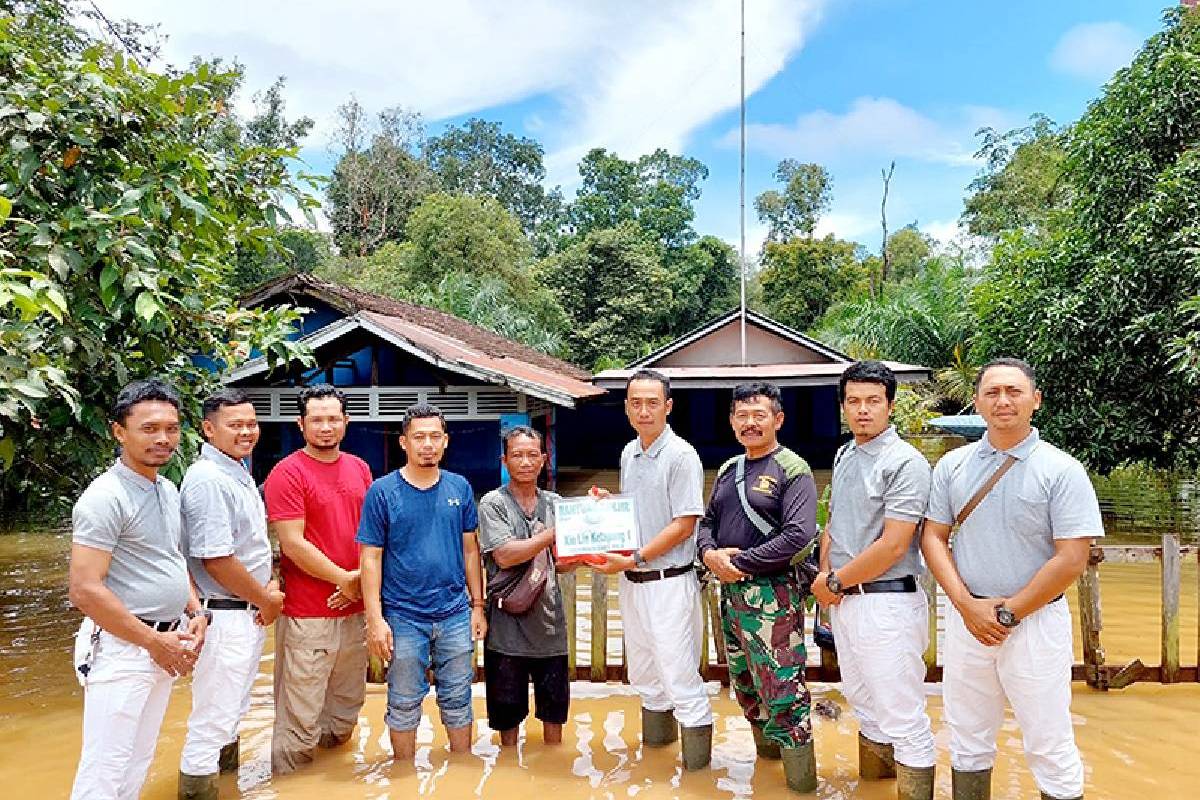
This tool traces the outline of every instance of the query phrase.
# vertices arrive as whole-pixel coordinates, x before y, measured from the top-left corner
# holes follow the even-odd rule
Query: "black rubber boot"
[[[1043,791],[1044,792],[1040,792],[1042,800],[1083,800],[1083,795],[1080,795],[1074,798],[1057,798]]]
[[[668,745],[678,740],[679,734],[678,728],[673,711],[652,711],[642,708],[641,712],[642,722],[642,739],[644,745],[655,747]]]
[[[683,766],[686,771],[696,771],[708,766],[711,760],[713,725],[709,725],[681,728],[681,749]]]
[[[814,744],[810,742],[795,748],[781,748],[781,753],[786,782],[789,789],[796,793],[806,794],[815,792],[818,786]]]
[[[860,779],[871,781],[890,779],[896,777],[896,764],[892,745],[876,742],[859,733],[858,740],[859,766]]]
[[[935,772],[935,767],[917,768],[907,766],[901,763],[895,763],[896,774],[897,800],[933,800]]]
[[[757,756],[761,758],[772,760],[779,760],[781,757],[781,752],[780,745],[766,738],[761,724],[752,723],[752,730]]]
[[[177,796],[178,800],[217,800],[219,795],[218,790],[217,773],[199,776],[189,775],[181,772],[179,776],[178,792]]]
[[[952,770],[952,800],[991,800],[991,785],[992,769],[973,771],[966,771]]]
[[[237,773],[240,759],[240,740],[237,739],[221,748],[218,761],[219,773],[223,774],[230,773]]]

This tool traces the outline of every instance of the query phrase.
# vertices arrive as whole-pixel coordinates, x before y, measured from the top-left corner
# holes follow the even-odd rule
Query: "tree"
[[[1069,206],[1045,235],[1035,236],[1020,230],[1004,234],[973,300],[981,329],[976,345],[983,357],[1010,353],[1027,357],[1039,370],[1046,400],[1038,420],[1047,437],[1102,472],[1128,461],[1145,461],[1156,466],[1192,466],[1200,462],[1200,376],[1179,364],[1180,346],[1195,334],[1197,319],[1191,299],[1200,294],[1200,202],[1200,154],[1194,145],[1200,126],[1200,11],[1177,7],[1165,13],[1165,28],[1148,40],[1129,66],[1118,71],[1066,136],[1063,176],[1068,183]]]
[[[553,291],[570,321],[567,336],[573,360],[582,365],[591,366],[604,356],[614,357],[624,362],[636,357],[644,346],[653,344],[673,306],[669,277],[659,261],[655,247],[645,239],[643,232],[635,223],[627,221],[616,228],[592,231],[560,253],[548,259],[539,266],[541,280]]]
[[[423,134],[420,116],[399,107],[381,111],[372,125],[360,103],[353,97],[338,109],[340,124],[336,137],[340,153],[326,190],[330,223],[334,231],[336,243],[344,254],[365,256],[386,242],[403,240],[408,217],[421,200],[434,189],[435,179],[419,153],[419,145]]]
[[[838,240],[832,234],[821,239],[794,238],[787,242],[768,242],[764,245],[758,277],[762,290],[762,298],[768,314],[778,321],[801,330],[807,329],[838,299],[866,290],[867,275],[860,260],[859,247],[856,243]]]
[[[492,197],[517,217],[527,236],[534,239],[546,224],[555,225],[561,212],[561,196],[557,189],[548,193],[542,185],[545,178],[543,145],[534,140],[502,132],[500,123],[471,118],[461,126],[450,126],[441,135],[429,138],[424,145],[424,156],[442,191],[449,193]]]
[[[776,181],[783,184],[783,190],[769,190],[762,193],[755,199],[754,204],[759,220],[769,225],[767,241],[779,243],[800,236],[811,238],[821,214],[828,209],[831,201],[832,182],[828,172],[820,165],[813,163],[801,163],[793,159],[784,159],[776,168],[774,175]]]
[[[913,222],[897,231],[888,238],[887,250],[892,264],[886,279],[896,284],[916,276],[920,273],[932,255],[934,240],[929,236],[922,233]]]
[[[970,192],[961,218],[972,234],[994,238],[1012,230],[1040,231],[1046,227],[1049,217],[1063,208],[1067,202],[1069,185],[1063,178],[1065,153],[1063,132],[1045,115],[1034,114],[1030,125],[1000,134],[990,127],[981,128],[976,134],[983,140],[975,156],[984,160],[984,168],[968,187]]]
[[[273,240],[281,195],[291,195],[302,208],[312,202],[293,183],[282,163],[294,151],[249,145],[227,134],[230,121],[227,99],[241,76],[203,62],[186,71],[157,74],[139,65],[134,59],[73,27],[70,6],[51,0],[14,4],[12,15],[0,19],[0,264],[0,423],[0,507],[44,508],[74,493],[113,457],[105,412],[119,387],[131,378],[153,374],[167,376],[181,389],[190,421],[187,444],[194,447],[199,395],[213,388],[221,370],[242,362],[254,347],[276,362],[296,351],[285,338],[296,315],[293,310],[253,311],[237,308],[226,288],[237,248]]]
[[[712,318],[725,313],[739,303],[739,261],[736,251],[727,243],[713,236],[704,236],[699,241],[680,250],[678,254],[666,267],[671,274],[671,285],[675,308],[667,320],[667,327],[661,332],[664,337],[673,339],[690,331]]]
[[[407,269],[412,280],[435,286],[449,272],[502,278],[518,290],[528,290],[530,281],[527,271],[532,252],[517,219],[496,200],[487,196],[453,195],[439,192],[428,195],[413,211],[407,225]]]
[[[263,246],[261,252],[253,248],[239,248],[235,268],[230,278],[231,289],[239,295],[251,288],[263,284],[290,273],[310,273],[316,271],[320,265],[333,258],[331,239],[328,234],[319,231],[293,227],[284,227],[277,234],[272,246]]]

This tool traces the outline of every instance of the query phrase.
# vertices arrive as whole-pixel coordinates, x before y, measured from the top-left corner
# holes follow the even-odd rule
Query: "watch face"
[[[1003,625],[1007,627],[1014,627],[1018,622],[1013,612],[1007,608],[1001,607],[997,609],[996,617],[998,621]]]

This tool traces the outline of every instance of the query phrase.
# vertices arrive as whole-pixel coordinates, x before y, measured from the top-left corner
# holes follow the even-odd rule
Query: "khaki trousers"
[[[277,774],[287,773],[310,761],[319,742],[340,743],[348,739],[357,722],[365,697],[365,684],[368,655],[365,639],[365,618],[363,613],[337,618],[299,618],[280,616],[276,624],[274,685],[275,717],[272,746],[272,771]]]

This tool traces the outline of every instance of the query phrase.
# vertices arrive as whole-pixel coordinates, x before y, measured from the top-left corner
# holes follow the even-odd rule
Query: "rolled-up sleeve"
[[[183,550],[185,554],[195,558],[220,558],[234,553],[233,504],[215,479],[186,484],[180,495],[183,526]]]
[[[931,482],[931,470],[928,463],[923,457],[917,455],[907,459],[898,466],[884,493],[884,514],[886,518],[917,524],[923,517],[927,508]]]

